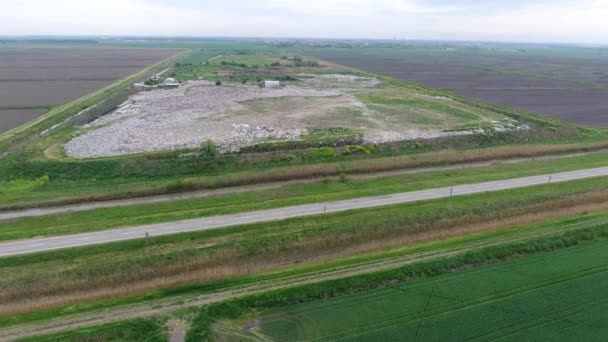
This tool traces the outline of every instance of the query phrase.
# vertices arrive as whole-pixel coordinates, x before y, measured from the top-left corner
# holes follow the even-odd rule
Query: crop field
[[[409,82],[419,83],[429,87],[443,89],[462,95],[481,99],[489,102],[550,116],[590,127],[608,127],[608,116],[606,110],[608,106],[608,54],[605,50],[597,49],[528,46],[512,47],[499,45],[487,47],[448,44],[447,46],[423,45],[415,47],[397,46],[390,48],[317,48],[305,51],[319,58],[359,69],[382,74]]]
[[[600,177],[608,163],[608,131],[603,129],[608,83],[606,51],[597,49],[482,44],[473,50],[471,43],[405,45],[397,42],[319,44],[306,40],[106,39],[98,41],[7,43],[0,51],[0,218],[0,341],[43,335],[26,341],[118,341],[347,340],[444,340],[458,335],[462,340],[515,339],[552,340],[556,335],[591,341],[608,334],[603,319],[608,313],[601,286],[608,280],[608,177]],[[409,202],[380,206],[393,202],[395,193]],[[331,201],[352,200],[353,207]],[[498,181],[495,189],[480,183]],[[558,173],[573,171],[569,179]]]
[[[130,49],[90,48],[83,49],[64,47],[48,48],[24,46],[16,49],[8,49],[0,50],[0,132],[12,128],[33,118],[52,107],[62,104],[108,85],[117,80],[174,54],[176,50],[166,49]]]
[[[402,285],[392,286],[328,300],[272,309],[248,320],[239,327],[240,334],[248,334],[241,340],[304,341],[320,340],[327,341],[387,341],[391,340],[426,341],[456,340],[460,341],[483,340],[546,340],[597,341],[608,335],[608,302],[603,294],[604,285],[608,278],[608,241],[599,241],[568,249],[441,276]],[[227,334],[231,340],[239,340],[239,335],[231,335],[230,329],[218,324],[218,336]]]

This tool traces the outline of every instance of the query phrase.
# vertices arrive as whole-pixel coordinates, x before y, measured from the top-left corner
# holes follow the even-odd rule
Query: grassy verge
[[[0,241],[6,240],[87,232],[126,226],[174,221],[209,216],[319,202],[412,191],[424,189],[465,184],[574,170],[608,165],[608,153],[602,152],[588,155],[549,160],[520,162],[516,164],[496,164],[490,166],[382,177],[371,179],[356,179],[345,181],[324,181],[311,184],[287,185],[270,189],[220,195],[197,199],[105,209],[12,220],[0,227]]]
[[[85,162],[73,164],[50,166],[45,162],[37,166],[26,175],[20,175],[22,168],[3,170],[0,164],[0,173],[13,174],[13,179],[0,181],[4,189],[0,193],[0,208],[4,209],[73,203],[189,191],[200,189],[211,189],[235,186],[260,184],[270,182],[296,180],[355,174],[365,174],[377,172],[412,169],[420,167],[442,166],[514,158],[538,157],[545,155],[557,155],[565,153],[590,152],[606,149],[607,145],[602,143],[584,144],[573,144],[490,148],[464,151],[449,151],[400,156],[367,158],[368,156],[349,155],[343,160],[308,161],[306,165],[296,165],[291,161],[280,156],[263,165],[249,164],[249,171],[234,169],[235,165],[219,165],[204,158],[196,161],[175,159],[166,166],[164,162],[158,165],[148,160],[132,160],[126,164],[105,162],[100,165]],[[205,168],[217,167],[211,174],[200,171],[197,175],[189,174],[183,167],[191,164],[196,166],[203,162]],[[88,174],[88,178],[74,177],[74,172],[82,172]],[[181,169],[172,174],[172,170],[178,161]],[[141,176],[133,175],[140,170],[146,170],[146,174]],[[38,180],[46,176],[50,181],[40,184]],[[223,170],[219,175],[214,173]]]
[[[536,195],[522,201],[522,192],[510,191],[496,193],[491,196],[466,196],[454,202],[452,211],[446,211],[447,201],[434,201],[360,212],[353,212],[260,225],[237,227],[225,230],[186,234],[155,239],[154,245],[139,241],[134,241],[4,259],[0,271],[3,281],[2,306],[5,317],[0,320],[0,325],[8,325],[115,306],[207,293],[269,281],[274,284],[282,279],[317,274],[314,279],[327,272],[331,273],[341,268],[347,272],[353,267],[375,263],[380,263],[421,254],[461,251],[490,243],[513,241],[519,238],[604,226],[606,219],[606,193],[571,194],[582,188],[580,183],[565,189],[553,186],[544,186],[533,189]],[[587,203],[582,207],[572,209],[577,203]],[[597,189],[597,183],[590,183],[588,188]],[[502,228],[518,224],[526,224],[510,229]],[[437,239],[441,241],[425,243]]]
[[[73,342],[92,341],[115,342],[140,341],[143,342],[167,342],[168,336],[164,322],[157,320],[136,320],[109,324],[87,328],[82,328],[56,334],[20,339],[19,342]]]

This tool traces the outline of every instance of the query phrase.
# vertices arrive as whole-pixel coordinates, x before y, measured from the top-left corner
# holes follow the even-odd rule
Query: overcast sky
[[[566,42],[590,44],[608,44],[608,0],[372,0],[174,0],[0,0],[0,36],[17,35],[97,35],[203,36],[293,37],[336,38],[441,39],[540,42]]]

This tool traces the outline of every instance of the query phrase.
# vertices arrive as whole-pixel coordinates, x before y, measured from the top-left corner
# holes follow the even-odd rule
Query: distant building
[[[259,85],[264,88],[280,88],[281,86],[281,85],[280,81],[270,81],[268,80],[263,82]]]
[[[173,78],[168,78],[164,80],[163,85],[166,88],[175,88],[179,86],[179,82],[177,81]]]

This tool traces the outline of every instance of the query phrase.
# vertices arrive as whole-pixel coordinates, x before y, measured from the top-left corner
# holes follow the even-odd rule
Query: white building
[[[281,85],[280,81],[272,81],[268,80],[263,82],[263,87],[268,88],[280,88],[281,86]]]
[[[166,88],[174,88],[179,86],[179,82],[177,81],[173,78],[168,78],[164,80],[163,85]]]

